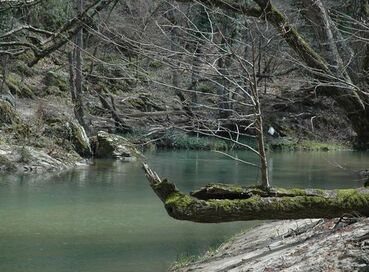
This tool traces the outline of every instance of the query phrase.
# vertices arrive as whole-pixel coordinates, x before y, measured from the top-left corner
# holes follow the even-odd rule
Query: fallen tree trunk
[[[175,185],[169,182],[165,179],[162,180],[146,163],[143,167],[151,187],[162,201],[169,215],[175,219],[206,223],[214,223],[236,221],[283,219],[328,218],[333,218],[340,217],[345,214],[359,214],[363,216],[369,216],[369,188],[346,189],[334,190],[306,189],[281,189],[277,188],[264,190],[257,186],[251,187],[243,187],[236,185],[217,184],[209,185],[189,195],[180,192]]]

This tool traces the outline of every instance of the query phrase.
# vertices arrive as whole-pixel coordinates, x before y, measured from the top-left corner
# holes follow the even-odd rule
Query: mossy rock
[[[67,93],[69,90],[69,86],[67,78],[68,78],[67,75],[59,72],[49,71],[46,75],[44,79],[45,85],[46,85],[46,89],[52,86],[55,87],[56,87],[62,92]]]
[[[12,124],[12,126],[8,128],[8,130],[11,134],[12,132],[12,139],[19,142],[24,142],[27,140],[28,140],[34,135],[31,126],[27,123],[21,122],[17,122],[19,123]]]
[[[0,171],[11,173],[20,172],[30,172],[59,171],[65,169],[69,166],[74,166],[81,158],[74,152],[66,152],[64,149],[57,146],[52,146],[45,148],[37,148],[33,146],[13,145],[6,144],[4,145],[0,145]]]
[[[22,77],[19,75],[15,73],[9,73],[7,77],[6,78],[6,82],[8,86],[10,85],[14,85],[18,87],[19,88],[18,86],[20,85],[22,81]]]
[[[22,86],[20,95],[17,96],[28,98],[34,98],[35,96],[31,86],[26,83],[22,85]]]
[[[0,99],[0,125],[13,125],[17,124],[21,122],[21,120],[18,114],[9,102],[4,100]]]
[[[23,163],[30,163],[32,159],[32,155],[30,151],[27,147],[24,146],[22,147],[19,148],[20,159],[19,157],[18,162]]]
[[[17,167],[15,163],[10,160],[5,156],[0,154],[0,170],[6,172],[12,172],[17,170]]]
[[[26,63],[30,62],[34,59],[34,55],[30,49],[29,51],[25,51],[24,53],[17,57],[17,59],[18,59],[25,62]]]
[[[163,67],[163,62],[158,60],[154,60],[150,62],[149,65],[151,68],[157,69]]]
[[[204,82],[203,83],[199,83],[196,89],[198,92],[207,93],[213,93],[215,92],[215,88],[211,84]]]
[[[13,95],[17,95],[19,97],[33,98],[34,97],[34,93],[30,86],[27,83],[23,82],[20,76],[14,73],[10,73],[7,78],[6,81],[6,85],[8,86],[9,90]]]
[[[33,95],[37,96],[41,96],[42,88],[38,83],[28,83],[27,86],[32,93]]]
[[[21,61],[16,61],[16,62],[13,69],[14,70],[19,74],[21,74],[28,77],[34,76],[36,74],[36,70],[35,72],[34,68],[29,67],[25,62]]]
[[[53,124],[59,125],[60,124],[64,124],[69,121],[70,121],[70,117],[65,113],[59,109],[56,105],[45,104],[41,103],[38,108],[38,113],[37,113],[39,117],[44,124],[49,126]]]
[[[45,128],[43,132],[43,135],[46,137],[54,139],[63,139],[65,140],[69,138],[69,130],[64,124],[66,123],[65,119],[64,121],[58,119],[56,120],[52,120],[54,121],[45,123]]]
[[[66,93],[62,91],[61,90],[59,87],[55,86],[47,86],[44,90],[43,96],[44,95],[52,95],[62,97],[66,96]]]
[[[139,156],[140,154],[130,142],[125,138],[121,136],[107,133],[103,131],[99,131],[96,137],[93,141],[94,141],[94,153],[95,157],[100,158],[111,158],[125,160],[129,160],[127,161],[133,160]]]

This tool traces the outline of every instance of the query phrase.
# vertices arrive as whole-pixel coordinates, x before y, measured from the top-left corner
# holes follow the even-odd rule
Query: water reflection
[[[98,271],[164,271],[178,255],[195,254],[200,252],[244,228],[253,226],[256,222],[245,222],[207,225],[176,221],[167,216],[160,202],[149,187],[138,162],[134,163],[126,163],[110,161],[95,161],[91,167],[79,169],[58,175],[53,174],[40,176],[25,175],[0,177],[0,271],[22,272],[27,271],[87,271],[91,272]],[[367,168],[368,153],[342,152],[338,153],[269,153],[270,176],[274,186],[295,187],[345,188],[360,186],[354,171]],[[254,184],[257,177],[257,169],[212,152],[163,152],[147,154],[147,158],[151,165],[161,175],[175,182],[181,190],[189,192],[210,182],[220,182],[239,183],[245,185]],[[257,158],[251,153],[238,153],[240,159],[256,162]],[[348,171],[335,167],[333,161],[352,171]]]

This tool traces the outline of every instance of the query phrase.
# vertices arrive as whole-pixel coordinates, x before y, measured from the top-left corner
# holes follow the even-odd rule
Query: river
[[[203,224],[177,221],[168,217],[160,201],[149,187],[139,163],[126,163],[110,161],[95,161],[91,166],[55,175],[4,175],[0,177],[0,272],[95,272],[99,271],[110,272],[156,272],[165,271],[171,263],[182,256],[203,253],[207,248],[216,246],[225,239],[242,230],[255,226],[259,222],[240,222],[217,224]],[[360,186],[359,178],[355,171],[368,168],[369,154],[356,152],[291,152],[269,154],[270,173],[272,185],[288,187],[345,188]],[[181,190],[188,192],[210,182],[219,182],[240,183],[246,185],[253,184],[257,177],[256,169],[213,152],[175,151],[157,151],[146,155],[149,163],[160,175],[174,181]],[[239,158],[256,162],[255,156],[247,152],[239,152]]]

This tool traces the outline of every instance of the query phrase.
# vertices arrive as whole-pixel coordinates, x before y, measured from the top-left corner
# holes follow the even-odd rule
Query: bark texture
[[[170,183],[166,179],[162,180],[147,164],[143,165],[147,177],[152,188],[162,201],[169,215],[174,218],[180,220],[185,220],[204,223],[214,223],[234,221],[285,219],[326,218],[336,218],[348,213],[355,213],[365,216],[369,216],[369,188],[348,189],[340,190],[298,189],[285,189],[277,188],[264,190],[260,187],[242,187],[237,185],[215,184],[209,185],[189,195],[181,193],[174,184]]]

